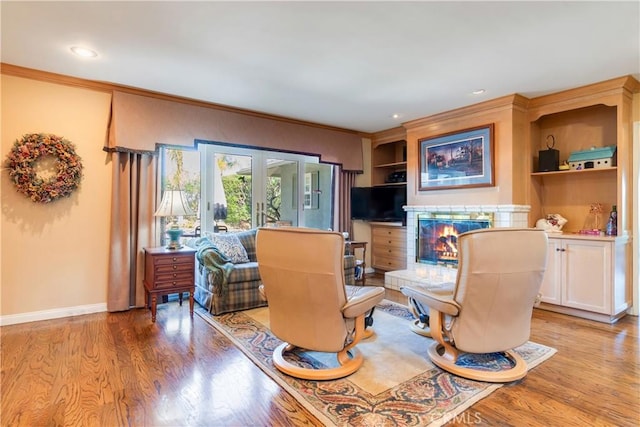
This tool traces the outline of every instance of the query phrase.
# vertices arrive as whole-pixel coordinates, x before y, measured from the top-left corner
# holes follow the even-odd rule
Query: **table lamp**
[[[188,205],[183,191],[175,190],[168,190],[164,192],[160,205],[154,214],[154,216],[165,217],[187,216],[195,214]],[[170,239],[169,243],[166,247],[167,249],[172,250],[180,249],[182,246],[179,241],[179,239],[183,232],[179,227],[174,217],[174,219],[166,231]]]

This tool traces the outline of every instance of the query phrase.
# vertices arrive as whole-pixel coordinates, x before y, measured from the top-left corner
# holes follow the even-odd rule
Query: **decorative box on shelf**
[[[616,165],[616,145],[610,145],[612,146],[598,147],[599,148],[593,147],[588,150],[576,151],[571,153],[568,160],[570,165],[570,170],[599,169],[610,168]]]

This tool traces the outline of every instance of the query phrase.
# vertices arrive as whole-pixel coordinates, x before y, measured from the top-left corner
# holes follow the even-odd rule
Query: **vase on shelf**
[[[610,211],[608,222],[607,222],[605,234],[608,236],[616,236],[617,234],[617,209],[616,205],[613,205],[612,208],[611,213]]]

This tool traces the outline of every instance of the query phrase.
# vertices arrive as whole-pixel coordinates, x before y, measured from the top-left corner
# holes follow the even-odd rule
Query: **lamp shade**
[[[184,216],[195,215],[188,205],[183,191],[173,190],[168,190],[164,192],[160,205],[154,214],[154,216],[159,216],[163,217],[172,216]]]

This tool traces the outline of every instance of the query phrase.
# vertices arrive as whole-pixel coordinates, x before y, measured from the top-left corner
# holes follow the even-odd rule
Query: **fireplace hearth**
[[[421,214],[417,217],[418,228],[417,232],[416,257],[417,262],[435,265],[457,266],[458,260],[458,236],[463,233],[474,230],[492,227],[493,216],[489,214],[447,213]]]

